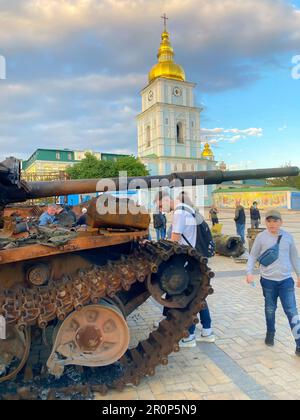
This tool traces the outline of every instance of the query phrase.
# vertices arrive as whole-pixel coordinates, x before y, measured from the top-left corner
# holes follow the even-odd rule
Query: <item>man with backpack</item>
[[[265,300],[265,311],[267,330],[265,344],[270,347],[274,346],[275,332],[275,318],[277,307],[278,298],[280,298],[284,311],[287,317],[296,342],[296,355],[300,357],[300,320],[297,308],[295,292],[295,284],[291,273],[295,271],[297,278],[297,287],[300,287],[300,264],[297,249],[292,235],[281,228],[283,223],[281,213],[274,209],[266,213],[266,223],[267,229],[256,237],[249,259],[248,264],[247,282],[251,284],[255,282],[254,272],[256,261],[260,263],[261,284]]]
[[[183,192],[179,195],[175,201],[171,199],[170,195],[166,192],[160,192],[157,199],[165,212],[174,210],[171,240],[180,244],[190,246],[197,249],[204,257],[210,257],[214,255],[214,245],[209,228],[202,215],[199,214],[193,207],[191,200],[187,194]],[[194,324],[189,328],[190,335],[187,339],[183,339],[179,342],[180,347],[196,347],[196,341],[207,342],[211,343],[215,342],[215,337],[212,330],[212,323],[209,308],[208,307],[200,312],[200,319],[202,326],[202,333],[199,337],[195,335],[196,328]]]
[[[162,238],[163,240],[166,238],[167,230],[167,221],[166,216],[162,211],[162,209],[160,205],[156,210],[156,211],[153,215],[153,224],[156,231],[157,239],[159,242]]]

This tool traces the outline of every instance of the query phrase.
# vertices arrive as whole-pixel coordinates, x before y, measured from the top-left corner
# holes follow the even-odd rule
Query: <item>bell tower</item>
[[[170,41],[170,36],[166,26],[167,18],[164,14],[164,30],[161,36],[161,43],[157,54],[158,62],[153,66],[148,75],[149,84],[141,91],[142,103],[142,112],[137,116],[138,136],[138,154],[140,158],[147,167],[152,175],[164,175],[179,171],[184,172],[211,169],[215,166],[213,160],[203,159],[201,152],[200,117],[201,109],[194,104],[194,92],[196,84],[187,81],[184,69],[174,61],[175,54]]]

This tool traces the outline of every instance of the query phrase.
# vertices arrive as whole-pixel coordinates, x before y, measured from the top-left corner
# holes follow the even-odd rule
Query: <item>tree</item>
[[[126,171],[129,178],[130,177],[141,176],[145,176],[149,175],[149,172],[145,166],[140,160],[133,156],[123,157],[119,158],[115,161],[102,161],[98,160],[95,156],[90,153],[86,153],[85,158],[79,163],[67,169],[67,173],[71,179],[80,179],[103,178],[111,178],[118,177],[121,171]]]
[[[285,187],[289,187],[293,188],[300,189],[300,175],[299,175],[295,177],[285,177],[281,178],[271,179],[268,183],[273,186]]]
[[[300,189],[300,175],[293,177],[288,177],[276,178],[268,180],[268,184],[274,186],[284,187],[288,187],[293,188]],[[292,166],[289,164],[287,164],[283,166],[286,167]]]

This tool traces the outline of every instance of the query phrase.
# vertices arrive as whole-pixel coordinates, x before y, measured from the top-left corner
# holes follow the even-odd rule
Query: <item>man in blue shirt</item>
[[[44,226],[48,225],[55,224],[57,223],[56,218],[57,210],[57,206],[55,205],[49,205],[46,211],[40,216],[39,221],[39,226]]]

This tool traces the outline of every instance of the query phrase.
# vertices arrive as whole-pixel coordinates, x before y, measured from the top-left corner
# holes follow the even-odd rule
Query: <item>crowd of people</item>
[[[300,263],[297,249],[292,235],[283,229],[283,221],[281,213],[276,210],[266,212],[265,221],[266,229],[257,236],[249,256],[247,268],[246,282],[252,285],[255,281],[255,268],[257,263],[259,264],[260,278],[265,304],[266,333],[265,344],[270,347],[275,345],[276,328],[275,323],[277,306],[279,298],[289,323],[296,343],[296,355],[300,357],[300,319],[297,307],[295,289],[295,282],[292,276],[295,271],[297,278],[296,286],[300,289]],[[161,192],[156,199],[158,214],[164,215],[156,219],[157,230],[163,225],[163,232],[166,232],[166,217],[167,212],[173,212],[171,228],[170,240],[185,245],[196,247],[197,236],[201,230],[197,229],[196,215],[197,213],[188,195],[182,193],[173,201],[169,194]],[[195,324],[191,326],[189,330],[190,335],[179,343],[180,347],[195,347],[198,341],[203,341],[211,343],[215,342],[215,337],[212,328],[212,319],[208,305],[199,314],[202,329],[201,334],[196,334]],[[241,203],[237,201],[234,218],[237,233],[245,243],[246,212]],[[257,229],[261,224],[261,216],[257,202],[254,202],[250,210],[251,227]],[[213,205],[209,212],[210,218],[213,226],[219,223],[219,210]],[[167,316],[166,309],[162,315]],[[162,238],[159,233],[156,238]]]
[[[168,235],[167,226],[167,214],[163,210],[160,204],[156,203],[155,204],[156,207],[153,216],[153,225],[156,232],[157,241],[171,237]],[[236,204],[234,220],[236,228],[237,235],[241,237],[243,243],[245,243],[246,221],[247,218],[245,208],[241,205],[241,201],[237,201]],[[261,224],[261,216],[257,201],[253,203],[250,209],[251,228],[258,229]],[[209,216],[212,226],[219,225],[219,211],[217,207],[213,204],[209,211]]]

